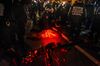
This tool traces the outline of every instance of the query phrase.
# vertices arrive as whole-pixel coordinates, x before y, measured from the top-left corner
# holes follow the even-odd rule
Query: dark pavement
[[[58,33],[60,37],[58,37],[62,39],[61,40],[63,40],[63,43],[62,45],[65,45],[60,48],[56,47],[53,52],[51,56],[53,59],[51,63],[51,66],[99,66],[97,65],[86,56],[85,57],[84,53],[80,52],[81,51],[74,47],[75,45],[74,44],[70,45],[67,40],[63,37],[62,36],[61,34],[63,34],[67,36],[67,38],[70,38],[66,32],[62,30],[60,29],[62,28],[56,30],[60,31],[58,32],[54,30],[52,30]],[[28,37],[28,41],[29,45],[33,48],[31,49],[37,49],[37,51],[39,51],[38,49],[42,47],[43,46],[42,41],[45,40],[43,41],[48,41],[44,39],[42,40],[39,39],[41,38],[37,38],[37,40],[36,37],[38,36],[39,37],[39,34],[42,32],[38,33],[40,32],[36,33],[37,32],[31,32],[33,33],[28,35],[30,35],[35,34],[33,36],[34,38],[32,38],[32,35],[30,39]],[[41,52],[40,55],[32,59],[34,62],[28,64],[27,66],[29,65],[30,66],[34,65],[35,66],[47,66],[47,64],[48,60],[46,58],[46,63],[44,60],[46,56],[43,55],[45,55],[45,51],[41,51],[39,52]],[[80,46],[80,45],[78,46],[84,49],[82,50],[84,50],[98,60],[99,60],[99,59],[95,53],[94,55],[95,50],[93,50],[94,49],[96,48],[93,48],[92,51],[90,48],[85,46]],[[62,41],[60,43],[59,41],[60,45],[62,42]],[[52,40],[55,39],[54,37]],[[35,41],[34,39],[36,39]],[[50,41],[50,38],[49,39]]]

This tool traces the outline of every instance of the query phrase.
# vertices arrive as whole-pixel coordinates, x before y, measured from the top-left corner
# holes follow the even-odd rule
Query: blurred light
[[[49,30],[44,30],[42,34],[41,33],[42,38],[51,38],[58,37],[58,35],[54,32],[52,30],[48,29]]]
[[[66,40],[69,42],[70,41],[68,37],[66,37],[62,32],[61,36]]]
[[[62,3],[62,5],[63,7],[66,3],[64,0]]]
[[[43,30],[41,33],[41,41],[43,46],[45,46],[49,44],[50,43],[55,43],[53,44],[61,43],[61,39],[59,34],[56,32],[50,29],[46,29],[48,30]]]
[[[36,50],[35,49],[34,54],[37,54],[38,51]]]

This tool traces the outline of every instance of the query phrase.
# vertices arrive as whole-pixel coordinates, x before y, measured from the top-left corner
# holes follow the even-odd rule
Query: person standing
[[[75,37],[79,36],[81,27],[81,24],[84,22],[86,14],[85,13],[85,6],[83,2],[81,1],[83,0],[77,0],[75,4],[74,3],[69,11],[68,18],[69,18],[69,22],[71,22],[71,28],[72,26],[71,30],[71,34],[74,38]]]
[[[24,40],[25,38],[24,39],[25,35],[25,25],[27,21],[27,16],[25,11],[24,6],[26,3],[25,1],[27,0],[14,0],[13,5],[13,18],[15,22],[15,30],[16,40],[17,48],[21,49],[19,50],[23,52],[19,53],[22,54],[25,52],[26,48],[26,44]]]
[[[62,2],[61,13],[61,22],[62,26],[66,26],[66,24],[68,20],[68,12],[71,7],[71,1],[64,1],[66,2]]]
[[[4,21],[4,4],[3,0],[0,0],[0,45],[1,43],[2,39],[1,41],[2,37],[2,32],[1,34],[2,30],[2,26]]]
[[[100,1],[98,0],[98,1],[95,7],[95,11],[94,20],[92,28],[93,33],[97,34],[95,36],[95,41],[97,44],[99,40],[100,43]]]
[[[92,0],[89,0],[86,4],[86,12],[87,12],[86,16],[86,20],[85,25],[87,29],[91,29],[92,23],[93,25],[94,17],[94,10],[95,6]]]

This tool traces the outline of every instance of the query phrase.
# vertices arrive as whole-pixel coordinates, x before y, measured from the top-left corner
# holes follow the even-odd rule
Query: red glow
[[[46,29],[48,30],[43,30],[41,33],[41,39],[43,46],[45,46],[50,43],[52,43],[56,44],[61,42],[61,40],[59,34],[54,31],[50,29]]]
[[[52,38],[57,37],[57,34],[51,30],[49,28],[48,30],[44,30],[42,34],[41,33],[42,38]]]
[[[67,54],[68,50],[67,50],[63,48],[62,47],[61,52],[66,52]]]
[[[34,54],[37,54],[38,51],[36,50],[35,49]]]

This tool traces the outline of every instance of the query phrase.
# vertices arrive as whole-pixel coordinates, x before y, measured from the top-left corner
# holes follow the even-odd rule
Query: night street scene
[[[0,0],[0,66],[100,66],[100,0]]]

